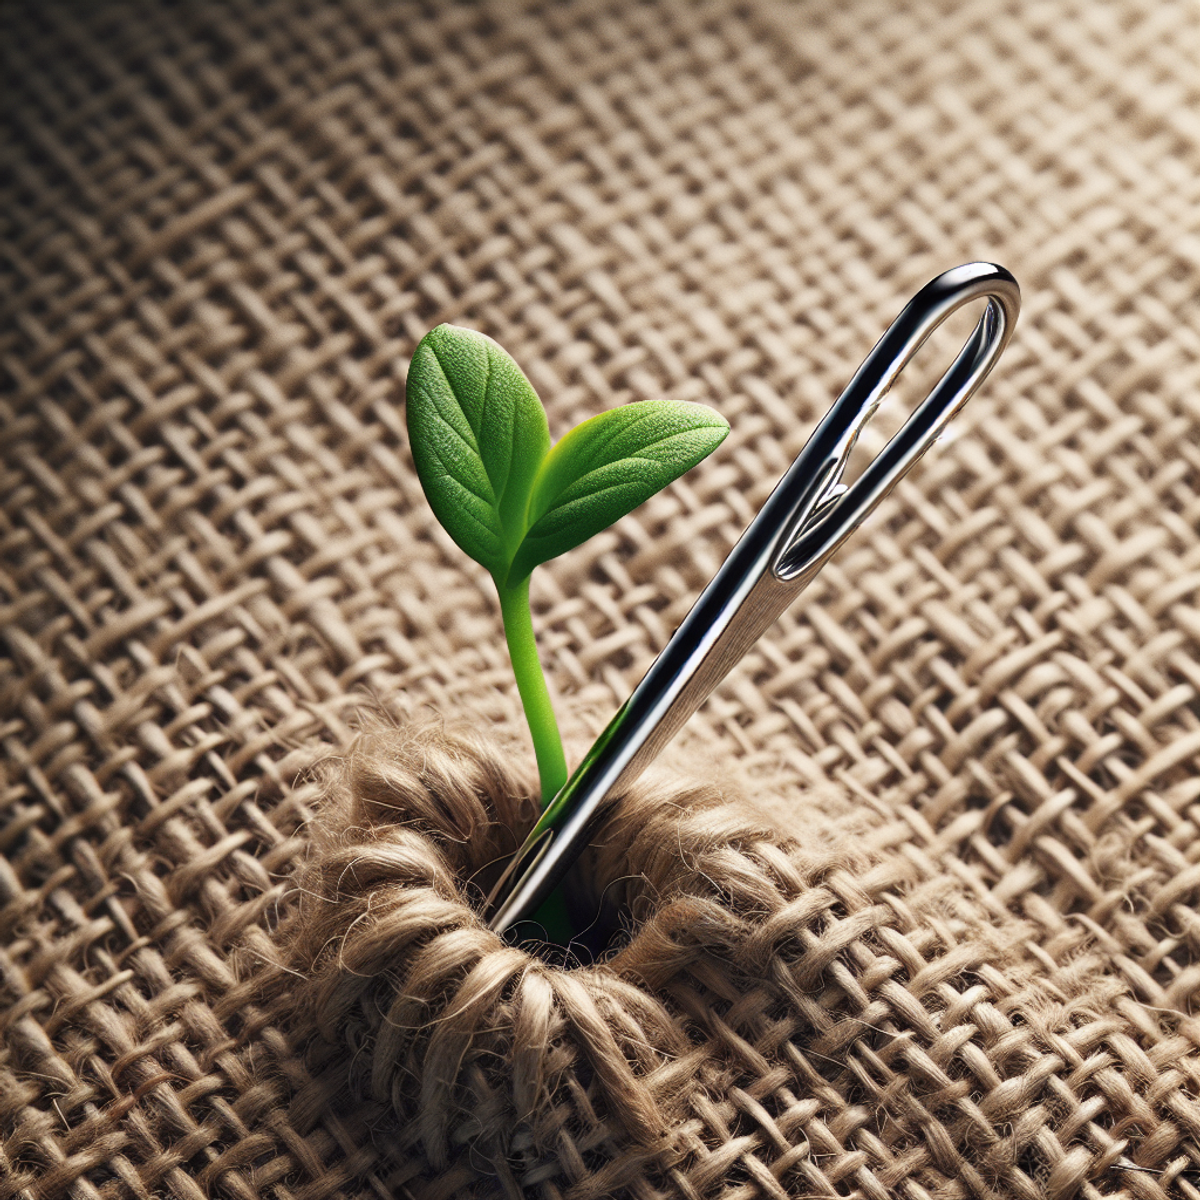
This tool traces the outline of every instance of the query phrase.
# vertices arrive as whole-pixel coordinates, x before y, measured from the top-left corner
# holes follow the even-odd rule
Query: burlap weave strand
[[[1200,1199],[1200,699],[1200,14],[1190,0],[969,0],[425,5],[354,0],[10,2],[0,7],[0,315],[0,927],[0,1199],[582,1196],[1146,1199]],[[682,739],[687,766],[713,777],[701,788],[669,775],[626,800],[629,832],[592,856],[589,878],[636,903],[634,936],[612,961],[568,972],[484,938],[467,879],[501,837],[485,820],[469,839],[432,797],[440,724],[473,728],[449,753],[474,817],[526,821],[529,764],[489,583],[434,526],[408,458],[402,414],[404,368],[420,334],[442,319],[482,328],[517,356],[546,400],[554,435],[604,407],[658,394],[719,405],[733,430],[714,457],[611,531],[539,573],[536,624],[578,748],[626,695],[854,368],[909,294],[943,268],[979,257],[1004,263],[1022,280],[1026,311],[1002,366],[931,455],[693,719]],[[391,764],[398,803],[360,810],[362,778],[330,769],[375,747]],[[378,874],[321,871],[347,841],[392,862]],[[297,931],[324,910],[326,940],[297,977]],[[396,928],[435,901],[441,914],[405,951]],[[427,973],[433,945],[483,969]],[[366,708],[401,732],[355,743]],[[621,893],[634,866],[657,886]]]

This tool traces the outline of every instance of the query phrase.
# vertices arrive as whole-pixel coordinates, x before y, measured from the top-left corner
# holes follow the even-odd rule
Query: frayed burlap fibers
[[[24,3],[0,6],[3,109],[0,457],[0,848],[0,1196],[7,1198],[446,1196],[1198,1198],[1197,999],[1200,994],[1200,534],[1200,15],[1190,0],[745,4]],[[574,754],[627,693],[874,340],[910,294],[939,270],[976,257],[1005,263],[1023,282],[1026,310],[1006,359],[939,446],[689,724],[684,757],[718,780],[696,811],[636,809],[659,840],[602,847],[588,867],[598,881],[663,871],[670,888],[642,895],[627,947],[585,977],[503,949],[547,1031],[597,1008],[589,1033],[531,1038],[505,1093],[495,1055],[516,991],[441,1015],[481,1022],[478,1039],[429,1023],[391,1030],[379,1065],[345,1049],[348,1030],[373,1047],[413,961],[346,978],[330,950],[297,979],[290,931],[323,893],[367,916],[339,934],[347,953],[380,944],[371,893],[352,872],[301,892],[356,791],[331,765],[362,752],[360,710],[476,728],[457,770],[499,772],[471,803],[511,805],[527,785],[520,719],[488,583],[433,525],[403,440],[403,370],[420,334],[442,319],[482,328],[516,355],[546,400],[554,435],[602,408],[656,394],[717,404],[734,429],[714,457],[615,529],[541,572],[534,601],[552,681],[574,715]],[[436,828],[387,820],[354,836],[411,840],[436,876],[459,850]],[[478,943],[470,885],[439,892],[452,928]],[[392,874],[378,895],[402,909],[412,883]],[[668,862],[662,820],[690,850]]]

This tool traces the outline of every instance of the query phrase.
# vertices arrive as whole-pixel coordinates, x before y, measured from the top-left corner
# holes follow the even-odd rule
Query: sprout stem
[[[568,773],[561,737],[535,643],[529,599],[530,576],[509,589],[497,584],[505,633],[515,677],[533,742],[540,780],[543,805],[548,804],[567,781]]]

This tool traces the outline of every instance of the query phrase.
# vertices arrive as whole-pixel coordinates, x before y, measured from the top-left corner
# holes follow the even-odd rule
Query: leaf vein
[[[470,506],[465,505],[458,511],[483,529],[493,537],[499,538],[499,531],[485,521],[473,511]],[[482,500],[479,496],[457,478],[451,474],[443,472],[441,478],[448,480],[474,498]],[[493,511],[491,505],[484,501],[487,506],[490,515]]]
[[[607,468],[628,464],[646,464],[653,468],[662,468],[671,469],[670,465],[641,453],[635,453],[602,462],[583,473],[569,480],[558,490],[539,516],[539,518],[557,507],[563,494],[583,484],[591,477]],[[663,445],[694,430],[686,430],[667,435],[642,447],[643,451]],[[587,494],[592,495],[599,495],[608,490],[636,481],[626,480]]]
[[[454,430],[457,436],[478,456],[480,455],[478,444],[478,433],[475,429],[457,391],[451,381],[437,354],[433,353],[432,357],[438,368],[449,392],[463,416],[472,435],[472,439],[468,441],[458,430]],[[437,417],[445,423],[450,424],[438,409],[437,403],[430,388],[430,394],[432,401],[432,410]]]
[[[482,459],[476,447],[470,442],[443,416],[435,410],[432,417],[444,426],[480,461],[480,465],[483,466]],[[449,469],[444,458],[434,446],[435,456]],[[491,505],[494,501],[484,496],[479,497]],[[484,472],[486,476],[486,466]],[[489,484],[491,481],[489,476]]]
[[[491,509],[495,509],[495,500],[481,493],[471,486],[470,480],[456,474],[436,445],[432,445],[429,449],[441,468],[442,477],[451,479],[472,496]]]

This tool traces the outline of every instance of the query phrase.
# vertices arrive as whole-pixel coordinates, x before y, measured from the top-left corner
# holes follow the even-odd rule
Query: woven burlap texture
[[[610,4],[145,3],[10,3],[0,10],[4,104],[0,576],[2,782],[0,1197],[305,1196],[594,1195],[604,1178],[634,1196],[1200,1196],[1196,999],[1200,989],[1200,665],[1200,15],[1188,0]],[[1027,303],[1013,346],[946,442],[913,474],[694,718],[685,736],[823,854],[850,842],[868,865],[844,878],[804,877],[838,949],[785,1011],[732,966],[680,1028],[701,1029],[728,1072],[683,1118],[669,1167],[635,1170],[628,1145],[564,1123],[554,1153],[502,1175],[467,1143],[444,1171],[417,1144],[398,1154],[388,1104],[343,1102],[348,1064],[306,1045],[265,997],[286,967],[277,937],[319,795],[312,764],[351,738],[364,701],[402,718],[422,710],[521,731],[489,581],[434,526],[406,453],[402,401],[405,366],[420,335],[441,319],[484,329],[513,352],[546,400],[555,436],[598,409],[658,394],[716,404],[733,430],[712,459],[611,531],[540,572],[534,588],[545,659],[581,733],[624,698],[842,385],[907,297],[940,269],[978,257],[1003,262],[1021,279]],[[984,963],[965,925],[998,930]]]

